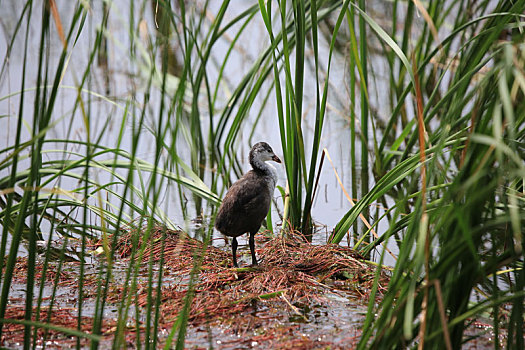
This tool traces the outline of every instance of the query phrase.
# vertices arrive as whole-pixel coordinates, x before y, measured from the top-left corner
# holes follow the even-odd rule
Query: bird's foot
[[[258,260],[254,260],[250,266],[250,267],[255,268],[259,268],[260,266],[257,261]]]

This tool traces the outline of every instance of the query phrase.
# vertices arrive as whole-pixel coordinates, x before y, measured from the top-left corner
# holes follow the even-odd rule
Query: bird
[[[277,181],[277,172],[275,167],[265,161],[274,161],[281,164],[281,160],[277,157],[268,143],[264,142],[257,142],[251,149],[249,155],[249,162],[252,168],[229,188],[219,208],[215,222],[215,228],[226,236],[232,237],[232,246],[233,266],[238,267],[236,252],[238,244],[237,237],[249,232],[249,244],[252,260],[252,265],[257,265],[254,243],[254,237],[260,228],[263,221],[268,213],[271,201]]]

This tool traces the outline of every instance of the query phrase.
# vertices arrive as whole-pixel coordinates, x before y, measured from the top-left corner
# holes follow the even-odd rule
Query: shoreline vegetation
[[[38,347],[115,348],[231,348],[238,347],[384,349],[524,348],[525,272],[523,268],[525,240],[525,0],[473,1],[262,0],[247,2],[204,0],[84,1],[3,2],[0,11],[2,42],[0,78],[0,346],[29,349]],[[232,269],[228,253],[214,244],[213,220],[226,189],[243,174],[245,150],[264,138],[284,162],[265,228],[256,237],[261,266]],[[315,241],[315,226],[332,217],[327,242]],[[339,212],[331,204],[342,201]]]

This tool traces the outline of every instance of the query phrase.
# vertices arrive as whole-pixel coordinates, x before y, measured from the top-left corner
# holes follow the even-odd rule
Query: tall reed
[[[288,187],[283,214],[284,228],[295,227],[311,238],[317,178],[320,174],[331,87],[331,70],[334,56],[347,57],[350,125],[350,158],[352,195],[358,199],[337,224],[329,242],[338,244],[353,228],[355,249],[368,256],[379,255],[378,278],[389,249],[397,248],[395,265],[385,297],[376,305],[377,282],[372,291],[359,348],[407,347],[460,348],[468,321],[488,311],[493,319],[496,340],[503,327],[507,333],[507,347],[523,348],[523,249],[525,160],[523,29],[524,0],[488,2],[396,1],[385,5],[392,18],[379,16],[373,1],[259,1],[238,12],[234,2],[129,1],[124,9],[111,1],[65,5],[51,0],[40,3],[29,1],[20,7],[2,66],[0,80],[20,81],[14,91],[4,91],[0,104],[17,106],[0,119],[12,121],[7,145],[0,150],[0,224],[2,228],[0,270],[2,285],[0,300],[0,338],[9,320],[5,320],[18,256],[25,248],[28,268],[24,299],[24,347],[37,347],[38,329],[54,329],[50,317],[43,320],[45,272],[54,263],[59,273],[69,258],[79,261],[77,294],[78,304],[76,329],[59,329],[77,338],[77,348],[88,338],[92,348],[99,348],[108,307],[117,309],[113,348],[127,347],[125,335],[132,313],[136,348],[156,348],[161,343],[183,349],[193,288],[202,256],[196,256],[184,304],[166,339],[159,338],[161,289],[164,278],[163,260],[149,259],[143,272],[140,263],[151,240],[155,220],[174,228],[172,204],[185,218],[212,217],[222,193],[243,171],[237,148],[251,138],[259,120],[266,117],[266,105],[275,103]],[[247,32],[261,19],[269,42],[235,78],[227,76],[239,57],[234,57]],[[123,227],[133,229],[130,264],[118,270],[114,249]],[[89,272],[88,262],[96,264],[96,295],[91,305],[83,299]],[[109,304],[110,282],[121,277],[124,286],[119,302]],[[112,34],[113,17],[125,24],[125,40]],[[140,307],[137,298],[142,280],[147,281],[146,306]],[[92,313],[92,333],[82,331],[82,317]],[[212,224],[197,232],[207,245],[211,240]],[[315,94],[314,113],[305,109],[305,96]],[[325,43],[319,28],[325,23],[334,24]],[[371,228],[356,230],[361,216],[371,221]],[[377,75],[377,66],[387,66],[386,84],[383,77]],[[37,279],[37,259],[43,259],[43,276]],[[51,287],[53,301],[59,289],[58,276]],[[369,236],[386,219],[386,231]],[[471,298],[475,289],[484,295],[480,302]],[[123,80],[112,80],[120,68],[125,71]],[[89,245],[96,240],[102,248],[94,252]],[[9,69],[15,60],[20,61],[20,71]]]
[[[416,1],[405,4],[395,1],[392,6],[396,15],[403,6],[404,17],[394,17],[392,35],[387,37],[379,25],[360,8],[358,12],[384,44],[389,67],[398,67],[397,74],[391,74],[390,95],[393,100],[391,114],[380,134],[374,165],[375,185],[348,212],[335,228],[332,242],[339,242],[367,207],[387,196],[395,199],[395,206],[385,209],[384,217],[389,217],[389,229],[374,240],[371,245],[356,247],[365,253],[378,248],[383,263],[388,246],[397,245],[399,252],[388,292],[379,306],[375,306],[373,291],[360,348],[377,348],[407,346],[431,348],[460,348],[468,320],[486,310],[492,313],[496,336],[501,326],[509,330],[508,348],[523,344],[522,311],[523,306],[522,243],[523,211],[525,207],[516,200],[516,184],[523,182],[523,147],[523,118],[516,117],[523,108],[522,99],[523,89],[517,81],[522,79],[521,63],[522,47],[517,44],[523,37],[520,31],[524,2],[499,2],[493,7],[486,2],[478,5],[475,11],[466,11],[470,3],[430,2],[426,8]],[[391,44],[398,31],[394,26],[400,21],[404,22],[401,46]],[[411,29],[421,12],[423,19],[421,35],[414,37]],[[453,30],[439,42],[441,30],[449,20],[453,20]],[[472,292],[483,287],[485,298],[478,302],[471,301]],[[504,270],[515,283],[503,283],[498,277]],[[509,322],[501,323],[498,317],[502,312],[507,314]],[[402,57],[411,57],[412,63],[403,62]]]
[[[269,36],[272,49],[274,78],[276,82],[275,91],[282,148],[287,177],[287,185],[289,200],[285,209],[284,228],[288,224],[294,228],[300,228],[304,235],[311,238],[313,222],[311,213],[314,193],[314,185],[318,177],[317,173],[320,162],[321,138],[325,118],[331,65],[337,36],[350,1],[345,1],[340,9],[335,2],[326,3],[293,1],[289,6],[286,1],[279,1],[277,11],[278,21],[277,34],[274,34],[274,22],[272,18],[272,2],[259,1],[259,8]],[[315,82],[313,88],[316,97],[315,110],[315,119],[311,122],[314,129],[311,142],[306,143],[303,128],[303,98],[306,75],[305,70],[305,50],[307,43],[311,45],[313,52],[313,62]],[[330,16],[336,16],[337,20],[333,32],[326,58],[328,62],[326,68],[321,66],[320,59],[318,30],[319,22]],[[319,72],[326,69],[325,81],[322,81]],[[284,90],[280,89],[283,84]]]

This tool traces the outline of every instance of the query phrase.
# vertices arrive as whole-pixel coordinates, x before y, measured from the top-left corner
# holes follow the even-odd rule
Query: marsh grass
[[[243,172],[238,147],[252,138],[269,105],[275,105],[287,182],[282,191],[284,204],[278,208],[284,234],[297,229],[311,240],[316,187],[322,169],[323,129],[332,117],[329,101],[333,90],[331,69],[336,57],[346,57],[349,133],[352,197],[357,199],[333,229],[329,243],[338,243],[351,232],[355,250],[365,256],[378,256],[376,276],[359,348],[401,347],[459,348],[464,341],[464,329],[473,318],[489,313],[496,337],[504,330],[509,348],[523,348],[525,185],[525,133],[523,19],[525,1],[395,2],[380,7],[392,16],[379,16],[374,1],[259,1],[235,12],[232,2],[143,1],[122,8],[113,2],[65,4],[51,0],[39,4],[29,0],[17,9],[2,67],[0,81],[19,81],[15,88],[3,89],[1,124],[9,123],[7,143],[0,151],[0,194],[1,252],[0,339],[6,325],[13,277],[19,253],[28,256],[24,306],[24,347],[36,347],[39,329],[61,330],[80,339],[88,338],[92,348],[99,348],[112,281],[122,277],[124,286],[118,308],[113,348],[126,347],[126,332],[132,313],[136,347],[157,348],[160,325],[160,298],[165,256],[152,257],[147,248],[160,240],[162,253],[167,233],[154,230],[157,220],[174,230],[168,198],[173,198],[183,218],[212,217],[224,191]],[[43,260],[43,272],[53,262],[78,261],[76,329],[55,328],[48,306],[43,306],[44,273],[37,279],[36,262]],[[205,225],[196,235],[203,244],[188,269],[189,286],[164,346],[183,347],[204,254],[212,236],[212,225]],[[232,78],[230,69],[238,64],[238,46],[260,20],[267,39],[264,49]],[[86,333],[82,321],[87,312],[83,300],[88,264],[94,254],[101,254],[96,274],[94,310],[90,316],[92,334]],[[129,237],[131,259],[123,275],[115,276],[115,248],[124,226],[142,227]],[[380,304],[375,304],[386,252],[394,247],[397,253],[388,288]],[[359,219],[364,217],[375,229],[386,220],[388,228],[374,237]],[[124,27],[125,39],[114,36],[110,19],[116,17]],[[147,279],[147,298],[138,304],[136,297],[142,277]],[[316,96],[312,111],[305,108],[305,96]],[[96,251],[88,243],[95,238],[102,242]],[[113,81],[111,74],[122,74],[124,79]],[[51,301],[55,296],[58,280],[54,280]],[[377,73],[386,66],[386,77]],[[111,65],[112,54],[120,61]],[[134,261],[148,261],[145,267]]]

